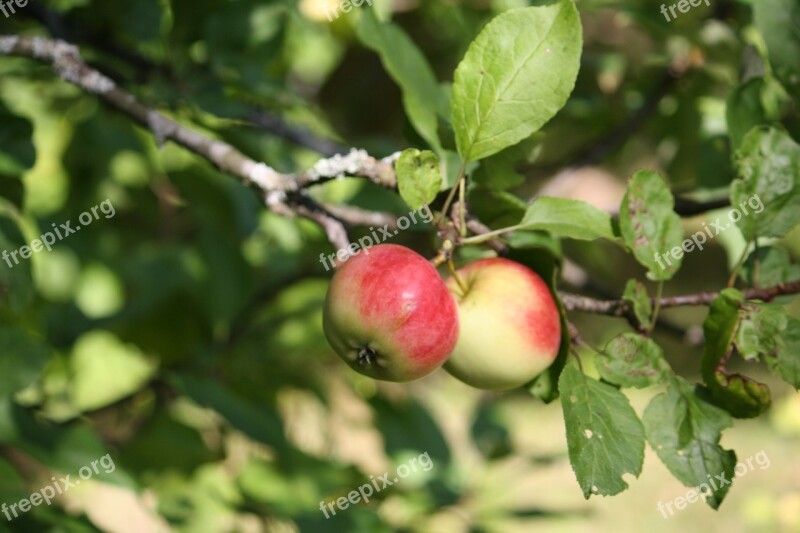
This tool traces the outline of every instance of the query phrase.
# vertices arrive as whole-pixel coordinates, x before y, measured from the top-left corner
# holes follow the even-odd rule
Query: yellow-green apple
[[[401,382],[410,381],[429,374],[441,366],[450,354],[458,339],[458,318],[454,299],[436,270],[424,257],[403,246],[383,244],[363,251],[340,266],[332,279],[326,298],[323,315],[324,332],[333,349],[354,370],[376,379]]]
[[[561,332],[559,312],[548,286],[535,272],[516,262],[501,258],[489,258],[473,262],[455,272],[464,288],[452,277],[447,280],[447,285],[456,298],[461,332],[456,346],[444,369],[460,380],[477,388],[496,391],[512,389],[524,385],[552,364],[559,351]]]

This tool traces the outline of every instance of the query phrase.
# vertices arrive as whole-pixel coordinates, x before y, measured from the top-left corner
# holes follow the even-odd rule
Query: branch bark
[[[268,132],[299,145],[313,150],[326,157],[330,157],[348,152],[348,148],[333,140],[319,137],[305,129],[296,127],[289,124],[282,118],[278,115],[261,109],[253,108],[249,112],[247,117],[249,121]]]
[[[349,241],[345,224],[359,225],[367,221],[380,220],[388,221],[386,216],[365,217],[363,212],[341,209],[335,215],[311,199],[304,189],[315,184],[349,175],[366,177],[382,187],[396,187],[394,165],[399,153],[380,160],[370,156],[365,151],[353,149],[347,154],[320,160],[314,167],[300,174],[285,174],[249,157],[228,143],[206,136],[182,125],[160,112],[145,105],[130,93],[119,87],[112,79],[84,62],[77,47],[62,40],[39,38],[26,38],[13,36],[0,36],[0,55],[23,57],[49,64],[60,78],[86,91],[96,95],[113,108],[125,114],[152,133],[159,144],[171,141],[206,159],[221,171],[237,178],[244,184],[257,190],[267,207],[280,214],[288,216],[304,216],[318,223],[335,246],[346,248]]]
[[[104,74],[86,64],[81,58],[78,48],[62,40],[11,36],[0,36],[0,55],[23,57],[50,64],[60,78],[96,95],[112,107],[128,116],[151,132],[159,143],[172,141],[206,159],[220,170],[237,178],[243,183],[258,190],[268,208],[285,216],[302,216],[313,220],[322,227],[331,243],[338,248],[347,248],[349,241],[346,225],[392,225],[395,219],[387,213],[372,213],[353,208],[328,206],[317,202],[310,197],[305,189],[319,183],[346,176],[366,177],[381,187],[397,188],[394,166],[399,152],[378,160],[362,150],[351,149],[349,153],[322,159],[310,169],[298,174],[281,173],[262,162],[252,159],[228,143],[203,135],[184,126],[160,112],[146,106]],[[632,312],[623,300],[601,300],[568,293],[560,293],[566,310],[625,317]],[[709,305],[718,295],[717,291],[661,298],[659,307],[666,308],[689,305]],[[780,295],[800,293],[800,281],[763,289],[754,288],[744,291],[747,298],[769,301]],[[488,228],[475,219],[469,219],[468,227],[473,234],[487,233]],[[687,210],[693,212],[721,206],[713,203],[690,205]],[[498,239],[488,242],[491,247],[502,254],[506,245]]]
[[[50,64],[58,76],[86,91],[97,95],[108,104],[132,118],[137,123],[150,130],[160,144],[170,140],[207,159],[220,170],[237,177],[248,186],[254,186],[262,191],[266,197],[271,194],[279,194],[269,201],[285,198],[285,192],[298,189],[290,177],[277,172],[263,163],[257,162],[227,143],[207,137],[183,126],[159,112],[149,108],[140,102],[131,94],[118,87],[110,78],[90,67],[81,59],[78,48],[64,41],[39,38],[23,38],[15,36],[1,36],[0,41],[0,54],[4,55],[26,57]]]
[[[569,293],[559,293],[566,311],[579,311],[618,317],[627,317],[632,311],[628,302],[621,300],[601,300]],[[779,296],[800,293],[800,280],[788,283],[767,288],[752,288],[742,291],[747,300],[760,300],[768,302]],[[703,292],[695,294],[663,297],[660,300],[660,308],[666,308],[685,306],[692,306],[709,305],[719,296],[720,292]],[[650,300],[655,306],[655,299]]]

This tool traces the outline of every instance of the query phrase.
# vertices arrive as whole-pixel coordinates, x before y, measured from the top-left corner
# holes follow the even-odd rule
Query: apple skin
[[[497,391],[509,390],[526,384],[552,364],[558,353],[561,339],[561,324],[558,308],[547,285],[538,274],[516,262],[501,258],[490,258],[475,261],[458,270],[457,275],[467,289],[466,295],[453,277],[447,279],[447,286],[455,296],[458,306],[460,334],[456,347],[444,367],[454,377],[476,388]]]
[[[382,244],[359,253],[340,266],[332,279],[326,298],[323,314],[324,333],[333,349],[352,368],[358,372],[378,380],[405,382],[420,378],[439,368],[451,353],[457,341],[459,325],[455,300],[436,270],[424,257],[403,246]]]

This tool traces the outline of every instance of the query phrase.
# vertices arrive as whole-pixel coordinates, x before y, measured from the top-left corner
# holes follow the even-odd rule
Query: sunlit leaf
[[[582,45],[582,29],[577,10],[572,0],[560,0],[550,5],[510,10],[493,19],[474,40],[456,71],[453,89],[452,114],[458,149],[464,160],[473,161],[488,157],[527,138],[545,124],[563,107],[574,87],[579,68]]]

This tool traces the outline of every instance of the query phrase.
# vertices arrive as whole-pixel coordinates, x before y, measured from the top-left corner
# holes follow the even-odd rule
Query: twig
[[[569,293],[559,293],[566,311],[578,311],[620,317],[625,317],[630,311],[628,302],[621,300],[601,300]],[[742,291],[747,300],[759,300],[768,302],[779,296],[800,293],[800,281],[795,281],[790,283],[782,284],[767,288],[752,288]],[[694,294],[664,297],[659,299],[660,308],[669,308],[683,306],[694,306],[709,305],[719,296],[719,292],[703,292]],[[650,300],[655,304],[654,298]]]
[[[394,187],[396,182],[393,166],[399,154],[395,154],[383,159],[377,159],[360,150],[352,149],[349,154],[323,159],[308,171],[300,174],[283,174],[260,162],[255,161],[227,143],[204,136],[181,125],[157,111],[149,108],[140,102],[131,94],[118,87],[110,78],[90,67],[81,59],[78,48],[61,40],[12,36],[0,36],[0,55],[26,57],[51,64],[59,77],[87,91],[97,95],[110,105],[126,114],[151,131],[160,143],[170,140],[207,159],[222,171],[234,176],[266,193],[276,194],[293,192],[315,183],[348,175],[366,177],[384,187]]]
[[[347,250],[350,244],[350,240],[345,225],[341,219],[330,213],[322,206],[305,195],[297,199],[292,208],[294,212],[317,223],[324,231],[329,241],[336,249],[343,250]]]
[[[270,133],[301,146],[308,148],[326,157],[331,157],[338,154],[343,154],[349,151],[347,147],[333,140],[321,138],[304,129],[289,124],[279,115],[262,110],[253,108],[249,112],[247,116],[248,120],[259,127]]]
[[[353,226],[378,227],[388,226],[389,230],[397,229],[397,225],[398,217],[390,213],[371,211],[348,205],[343,205],[321,204],[325,210],[332,214],[343,221]]]
[[[684,217],[688,217],[702,214],[717,209],[725,208],[730,206],[730,200],[727,198],[723,198],[701,202],[692,200],[681,196],[675,195],[675,205],[674,209],[677,214]]]
[[[60,13],[40,4],[32,4],[23,12],[29,17],[41,23],[53,37],[77,43],[88,44],[97,51],[125,62],[135,71],[137,81],[147,80],[153,73],[159,73],[174,82],[178,82],[174,71],[166,64],[156,62],[124,47],[96,32],[83,28],[78,31],[68,25]],[[326,157],[348,152],[347,147],[333,140],[322,138],[303,128],[289,124],[279,115],[265,111],[253,105],[247,113],[246,119],[271,134],[315,151]]]
[[[131,94],[118,87],[111,79],[86,64],[81,58],[77,47],[63,41],[39,38],[23,38],[15,36],[0,36],[0,55],[22,56],[51,64],[58,76],[84,90],[97,95],[113,107],[121,111],[152,132],[158,142],[163,143],[170,140],[207,159],[222,171],[235,176],[248,185],[258,187],[265,195],[297,190],[296,183],[288,176],[279,173],[265,164],[257,162],[225,142],[209,138],[186,128],[159,112],[145,106]]]
[[[663,72],[655,86],[640,107],[615,126],[600,139],[592,142],[586,147],[573,154],[567,158],[570,168],[576,168],[598,164],[620,147],[643,127],[658,108],[660,101],[668,94],[679,78],[675,73],[668,69]],[[519,167],[519,171],[529,176],[537,171],[551,170],[565,166],[563,162],[550,165],[524,164]]]
[[[378,185],[387,188],[396,188],[396,177],[394,165],[400,155],[400,151],[382,159],[376,159],[363,150],[351,149],[347,155],[336,155],[330,158],[320,160],[309,170],[293,177],[296,187],[303,188],[330,180],[350,176],[357,176],[366,177]]]
[[[299,175],[285,174],[249,157],[228,143],[210,138],[183,126],[159,112],[146,106],[108,77],[84,62],[77,47],[61,40],[12,36],[0,36],[0,55],[24,57],[50,64],[58,76],[86,91],[95,94],[112,107],[126,114],[139,124],[150,130],[159,143],[171,141],[208,160],[221,171],[236,177],[243,183],[258,190],[268,208],[287,217],[299,214],[317,222],[324,230],[333,244],[341,247],[349,242],[343,220],[327,211],[307,197],[302,189],[311,185],[346,175],[367,177],[383,187],[395,187],[396,181],[393,166],[399,154],[378,160],[359,150],[352,149],[349,154],[321,160],[310,170]]]
[[[657,286],[657,290],[655,298],[653,300],[653,311],[650,320],[650,325],[647,329],[647,337],[651,334],[655,328],[658,320],[659,313],[662,307],[662,297],[664,284],[664,280],[660,280]],[[638,316],[637,319],[638,322]]]
[[[476,219],[472,218],[467,219],[466,226],[470,233],[476,235],[480,235],[490,233],[491,229]],[[499,238],[495,237],[486,241],[485,244],[501,255],[506,254],[510,248]]]

